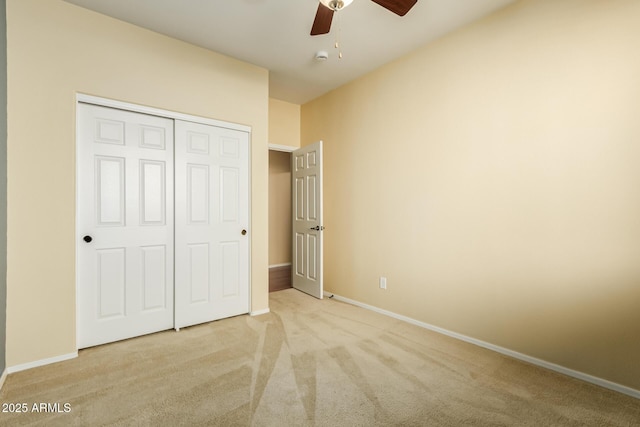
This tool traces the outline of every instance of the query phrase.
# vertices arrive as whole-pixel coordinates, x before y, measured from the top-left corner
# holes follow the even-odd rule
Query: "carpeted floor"
[[[256,317],[242,316],[175,331],[169,331],[80,351],[79,358],[14,374],[8,377],[0,396],[4,411],[12,404],[26,404],[27,413],[0,413],[0,425],[106,425],[195,426],[200,425],[243,426],[463,426],[640,426],[640,400],[548,371],[369,311],[332,300],[317,300],[292,289],[270,294],[271,313]],[[32,412],[35,407],[57,412]]]

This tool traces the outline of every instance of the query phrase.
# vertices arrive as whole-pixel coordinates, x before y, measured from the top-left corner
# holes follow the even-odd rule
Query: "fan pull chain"
[[[337,13],[338,29],[336,35],[336,39],[334,47],[339,50],[338,51],[338,59],[342,59],[342,51],[340,45],[341,25],[341,18],[340,13]]]

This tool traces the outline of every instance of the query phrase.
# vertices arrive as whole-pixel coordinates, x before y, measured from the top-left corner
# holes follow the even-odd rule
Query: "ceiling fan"
[[[316,35],[327,34],[330,30],[333,16],[335,11],[337,11],[349,5],[354,0],[319,0],[319,6],[312,26],[311,33],[312,36]],[[386,9],[400,16],[404,16],[415,4],[418,0],[371,0],[373,1]]]

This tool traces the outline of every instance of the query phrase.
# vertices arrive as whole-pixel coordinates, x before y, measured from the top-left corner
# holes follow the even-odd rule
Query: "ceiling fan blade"
[[[371,0],[390,11],[400,16],[403,16],[416,4],[417,0]]]
[[[334,10],[331,9],[325,6],[321,3],[319,3],[317,12],[312,26],[311,32],[311,36],[325,34],[329,33],[331,26]]]

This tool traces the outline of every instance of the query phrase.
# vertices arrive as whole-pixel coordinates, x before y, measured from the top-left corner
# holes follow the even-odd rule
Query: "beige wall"
[[[7,365],[11,366],[75,352],[75,95],[79,92],[252,126],[251,154],[252,228],[251,252],[252,311],[268,308],[268,236],[267,232],[268,156],[268,71],[103,16],[58,0],[8,0],[7,5],[8,47],[8,198]]]
[[[275,99],[269,98],[269,143],[273,144],[290,146],[295,147],[300,147],[300,105],[290,103]]]
[[[332,92],[302,107],[302,142],[323,139],[325,144],[325,286],[328,291],[630,387],[640,389],[640,193],[640,119],[640,3],[636,0],[525,0]],[[378,289],[378,276],[388,276],[388,291]]]
[[[291,263],[291,185],[290,154],[276,151],[270,151],[269,158],[269,265]],[[300,147],[300,105],[290,103],[275,99],[269,98],[269,144],[289,146],[295,148]]]
[[[269,151],[269,265],[274,265],[287,263],[291,263],[292,259],[292,220],[291,197],[291,153],[275,151]]]

